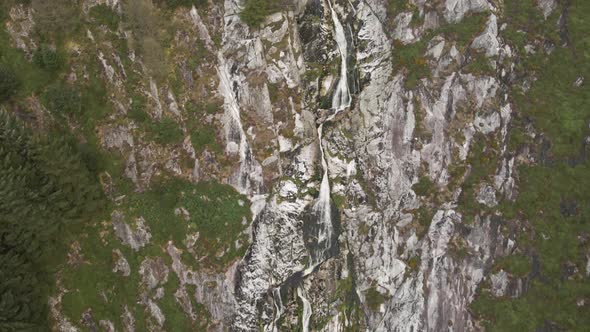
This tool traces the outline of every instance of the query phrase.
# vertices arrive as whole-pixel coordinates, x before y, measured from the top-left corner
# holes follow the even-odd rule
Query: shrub
[[[58,70],[62,65],[62,59],[58,52],[48,45],[42,44],[35,52],[33,56],[33,62],[40,67],[44,69],[51,70],[51,71]]]
[[[4,102],[10,99],[17,91],[20,85],[20,82],[17,77],[15,72],[10,67],[0,64],[0,103]]]
[[[64,113],[72,115],[73,114],[79,114],[81,111],[81,99],[79,91],[71,85],[62,83],[57,83],[48,87],[43,97],[46,105],[50,111],[57,114]]]
[[[145,107],[145,98],[140,95],[134,95],[132,99],[131,107],[129,111],[129,117],[133,120],[138,123],[143,123],[148,122],[149,118],[148,114],[144,111]]]
[[[174,120],[170,118],[163,118],[160,122],[152,123],[149,128],[150,135],[154,141],[160,144],[169,144],[176,143],[181,141],[183,137],[183,133]]]

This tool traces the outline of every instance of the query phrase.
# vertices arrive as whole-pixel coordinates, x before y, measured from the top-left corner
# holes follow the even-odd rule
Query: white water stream
[[[323,170],[323,174],[318,201],[315,203],[314,210],[319,218],[319,225],[317,237],[318,248],[319,252],[310,261],[310,265],[303,271],[303,278],[308,275],[327,258],[327,254],[332,246],[333,226],[331,212],[331,195],[329,179],[328,166],[322,142],[323,138],[323,128],[324,124],[334,119],[336,115],[350,106],[351,98],[348,84],[347,69],[348,45],[343,27],[332,5],[331,0],[327,1],[331,12],[331,16],[334,26],[334,38],[337,44],[341,59],[340,77],[332,99],[332,114],[325,119],[318,127],[317,131],[321,156],[321,161]],[[297,289],[297,293],[303,304],[303,315],[302,322],[303,332],[309,332],[309,324],[312,313],[312,308],[310,303],[305,296],[305,293],[301,286]]]

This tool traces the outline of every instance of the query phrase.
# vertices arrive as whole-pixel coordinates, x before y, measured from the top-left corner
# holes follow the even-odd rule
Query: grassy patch
[[[94,6],[90,9],[89,14],[98,24],[105,25],[112,30],[117,30],[120,19],[119,15],[108,6],[104,4],[99,4]]]
[[[242,233],[246,226],[242,220],[250,217],[249,206],[244,197],[228,186],[215,183],[205,183],[193,184],[179,180],[171,180],[161,183],[151,190],[143,193],[129,193],[122,206],[128,222],[140,216],[145,219],[152,235],[150,243],[136,252],[121,244],[115,237],[108,216],[104,216],[106,222],[87,225],[75,238],[81,244],[84,263],[78,266],[67,266],[62,273],[64,286],[71,291],[64,296],[63,302],[64,312],[76,322],[85,310],[91,307],[94,320],[107,319],[113,320],[117,328],[121,328],[120,316],[125,306],[129,306],[136,317],[137,328],[142,330],[144,310],[137,302],[142,291],[138,271],[140,265],[145,257],[166,256],[164,249],[169,240],[173,241],[177,247],[182,247],[187,233],[199,232],[200,236],[196,250],[198,255],[206,257],[197,264],[202,267],[222,269],[229,262],[242,255],[246,248],[247,236]],[[174,297],[174,293],[178,287],[178,280],[174,272],[170,271],[163,298],[157,302],[166,316],[165,326],[172,330],[185,329],[196,326],[184,313]],[[114,249],[120,250],[129,262],[131,269],[131,274],[128,278],[112,271],[114,260],[112,253]],[[176,208],[185,208],[191,217],[187,220],[175,213]],[[206,309],[201,306],[196,306],[199,317],[207,317]],[[243,246],[237,249],[234,243],[239,240],[243,242]]]
[[[282,0],[277,1],[275,0],[245,0],[243,8],[239,14],[241,20],[250,26],[253,27],[260,25],[268,15],[272,14],[279,11],[283,9],[284,4]]]
[[[239,194],[231,187],[211,182],[207,183],[191,184],[177,179],[157,184],[154,189],[147,192],[134,194],[129,200],[128,211],[132,215],[144,217],[152,230],[154,242],[165,243],[170,240],[180,243],[184,240],[189,231],[200,233],[198,255],[208,256],[203,263],[211,265],[222,264],[242,255],[246,245],[236,249],[234,242],[240,239],[245,244],[246,239],[242,233],[246,226],[242,223],[244,218],[248,219],[250,213],[246,198]],[[181,207],[187,210],[190,216],[190,220],[186,221],[181,217],[174,214],[174,210]]]
[[[504,269],[506,271],[518,277],[523,277],[527,275],[531,270],[531,265],[530,258],[522,255],[512,255],[505,257],[496,262],[495,267],[496,270]]]
[[[434,183],[432,182],[428,176],[424,176],[420,177],[419,181],[412,186],[412,189],[417,195],[422,196],[428,196],[431,194],[435,194],[438,189]]]

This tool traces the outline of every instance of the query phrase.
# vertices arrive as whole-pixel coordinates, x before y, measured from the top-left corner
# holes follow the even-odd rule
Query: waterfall
[[[282,301],[280,287],[277,287],[273,289],[273,297],[276,311],[275,318],[273,321],[273,327],[272,331],[274,332],[278,332],[278,322],[283,313],[284,309]]]
[[[344,31],[344,29],[331,3],[331,0],[328,0],[328,4],[331,12],[331,16],[334,26],[334,38],[337,44],[341,59],[340,78],[333,96],[332,103],[332,108],[335,112],[331,119],[340,111],[350,106],[351,99],[348,85],[347,70],[348,45]],[[330,119],[325,121],[332,120]]]
[[[341,60],[340,77],[332,99],[332,114],[325,119],[318,127],[317,132],[318,136],[323,174],[318,201],[313,207],[314,211],[318,217],[319,228],[317,236],[318,247],[318,251],[312,258],[310,266],[305,271],[303,276],[307,275],[327,258],[327,253],[332,246],[332,242],[333,228],[331,212],[330,187],[328,169],[323,143],[323,128],[324,124],[334,119],[337,114],[350,106],[351,98],[348,85],[347,68],[347,63],[348,45],[343,27],[331,3],[331,0],[327,1],[331,12],[331,16],[334,27],[334,38],[337,44]]]
[[[302,289],[302,287],[298,287],[297,290],[298,297],[300,298],[303,304],[303,311],[302,324],[303,332],[308,332],[309,330],[309,324],[312,312],[311,304],[307,298],[305,297],[304,292]]]
[[[341,60],[340,73],[340,77],[333,96],[331,110],[333,113],[329,116],[319,125],[317,130],[323,173],[319,196],[317,201],[313,208],[314,211],[318,217],[317,252],[312,252],[310,263],[303,273],[303,277],[308,275],[328,257],[328,253],[332,246],[333,228],[331,210],[331,195],[329,177],[328,166],[322,141],[324,124],[334,119],[336,115],[350,106],[351,102],[350,89],[349,91],[347,72],[348,45],[343,27],[332,5],[331,0],[327,1],[331,12],[331,16],[334,27],[334,38],[337,44]],[[297,290],[298,295],[303,303],[303,316],[302,323],[304,332],[309,331],[309,323],[312,313],[311,304],[304,295],[304,291],[301,285]]]

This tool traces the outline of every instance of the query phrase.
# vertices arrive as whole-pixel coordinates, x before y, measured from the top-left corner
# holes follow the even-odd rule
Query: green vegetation
[[[55,40],[63,39],[66,35],[71,35],[77,32],[81,27],[80,6],[78,2],[73,2],[69,0],[54,0],[50,1],[42,0],[31,0],[31,6],[34,10],[34,14],[35,28],[40,35],[48,37]]]
[[[171,144],[180,143],[183,137],[183,133],[174,119],[168,117],[164,117],[159,121],[150,122],[147,127],[149,137],[159,144]]]
[[[3,64],[0,64],[0,103],[4,102],[8,100],[15,95],[20,85],[20,83],[14,71],[9,67]]]
[[[427,60],[423,55],[426,49],[427,43],[426,38],[413,44],[403,45],[397,42],[393,55],[395,66],[404,67],[408,69],[408,75],[405,84],[406,88],[411,89],[417,87],[418,81],[423,78],[430,76],[430,69],[428,65]]]
[[[505,257],[496,262],[495,267],[497,269],[503,269],[508,272],[518,277],[523,277],[527,275],[531,270],[531,265],[530,258],[522,255],[512,255]]]
[[[466,164],[470,166],[469,172],[463,184],[463,189],[459,198],[459,210],[463,213],[465,218],[471,223],[477,212],[481,212],[485,207],[476,200],[476,193],[481,183],[486,182],[490,183],[493,179],[493,175],[498,165],[498,153],[496,150],[496,143],[494,139],[486,137],[482,134],[475,134],[470,153]],[[460,175],[454,175],[455,177]]]
[[[489,59],[483,53],[476,52],[470,60],[472,60],[462,69],[466,72],[471,73],[477,75],[489,75],[495,72],[491,64]]]
[[[108,6],[104,4],[99,4],[90,8],[89,15],[96,20],[98,24],[106,25],[109,29],[113,30],[117,30],[118,25],[120,21],[119,15]]]
[[[51,71],[55,71],[61,68],[63,61],[62,57],[56,52],[57,51],[48,45],[43,44],[34,52],[33,57],[33,62],[40,67],[47,70]]]
[[[157,14],[157,10],[151,0],[128,0],[124,6],[124,16],[126,27],[133,32],[133,41],[139,49],[144,62],[150,74],[159,80],[163,80],[168,74],[168,67],[161,40],[162,38],[160,31],[160,20]]]
[[[144,110],[146,106],[146,98],[141,95],[133,95],[132,100],[131,107],[128,114],[129,118],[133,120],[139,124],[145,123],[150,120],[149,116]]]
[[[588,88],[573,85],[578,77],[590,77],[590,55],[587,51],[590,47],[590,23],[586,18],[590,12],[590,2],[578,0],[570,0],[567,19],[567,35],[569,44],[564,44],[554,23],[561,12],[560,7],[546,22],[532,0],[522,1],[513,0],[505,2],[507,28],[502,34],[524,55],[524,46],[534,39],[553,42],[566,47],[556,47],[547,58],[538,53],[524,56],[517,71],[534,72],[537,79],[526,93],[515,87],[515,109],[523,115],[532,120],[535,130],[545,133],[551,144],[548,157],[550,161],[538,166],[519,166],[519,195],[515,202],[504,202],[501,208],[504,216],[510,220],[526,220],[531,226],[526,233],[520,234],[519,245],[528,255],[508,257],[497,262],[495,269],[503,268],[519,276],[526,275],[532,269],[531,262],[533,256],[538,262],[538,272],[534,275],[528,291],[519,298],[495,298],[484,289],[473,306],[475,313],[483,319],[488,331],[529,331],[549,327],[554,330],[585,331],[590,323],[587,305],[578,306],[577,300],[590,298],[590,285],[583,273],[585,268],[588,243],[583,241],[581,235],[590,233],[588,219],[590,215],[590,161],[585,157],[583,141],[588,132],[587,124],[590,117],[590,110],[586,104],[590,97]],[[518,148],[524,144],[530,144],[531,140],[527,137],[525,123],[517,121],[511,131],[510,148]]]
[[[8,330],[22,328],[33,330],[42,330],[46,323],[46,298],[56,263],[55,253],[60,247],[55,235],[100,210],[103,202],[101,189],[96,178],[87,170],[79,155],[63,139],[34,134],[6,112],[0,112],[0,152],[2,156],[0,171],[0,239],[0,308],[0,330]]]
[[[281,10],[285,4],[283,0],[244,0],[244,7],[239,15],[241,20],[250,26],[255,27],[260,25],[268,15],[272,14]]]
[[[215,129],[210,126],[201,126],[200,128],[191,130],[191,140],[193,147],[197,153],[201,152],[203,149],[208,148],[213,151],[221,153],[221,149],[220,145],[216,142],[216,134]]]
[[[74,115],[78,115],[82,110],[82,106],[80,93],[74,86],[63,83],[55,83],[47,88],[47,89],[43,96],[43,99],[47,107],[52,113],[57,115],[61,114]]]
[[[249,217],[249,209],[246,198],[240,195],[231,187],[214,183],[206,183],[192,184],[178,180],[172,180],[158,184],[153,190],[143,193],[134,194],[127,204],[130,215],[143,216],[152,230],[154,241],[165,244],[169,239],[179,243],[183,242],[189,228],[202,234],[199,240],[199,254],[210,256],[204,261],[212,264],[217,264],[229,261],[243,254],[244,247],[239,250],[233,247],[234,242],[239,239],[246,240],[241,233],[246,226],[242,224],[243,218]],[[175,214],[175,209],[181,207],[186,209],[191,217],[187,223]],[[226,253],[220,257],[214,256],[222,249]]]
[[[588,89],[574,87],[574,82],[580,77],[590,77],[589,55],[584,50],[588,49],[590,42],[587,37],[590,32],[590,24],[584,21],[584,15],[589,12],[589,5],[582,1],[570,1],[569,6],[567,24],[567,32],[562,35],[568,40],[562,40],[559,27],[555,24],[561,12],[561,8],[556,9],[546,21],[533,0],[525,1],[506,1],[504,10],[507,27],[501,34],[523,56],[517,64],[517,75],[534,72],[537,79],[529,91],[522,91],[518,85],[513,88],[513,95],[521,113],[534,117],[534,126],[549,136],[553,146],[552,151],[557,157],[566,157],[580,153],[584,138],[589,132],[587,124],[590,116],[586,102],[590,97]],[[540,48],[535,54],[526,54],[524,47],[528,44],[534,44],[533,40],[543,40],[547,43],[561,45],[569,41],[568,47],[558,47],[547,57]]]
[[[434,183],[432,182],[428,176],[423,176],[421,177],[420,177],[419,181],[412,186],[412,190],[418,195],[421,196],[427,196],[436,192],[438,189]]]
[[[118,330],[122,328],[120,315],[126,305],[136,317],[137,329],[144,330],[145,321],[142,317],[146,315],[144,307],[137,302],[144,289],[141,285],[141,277],[138,272],[141,262],[148,257],[165,257],[164,263],[170,266],[170,260],[164,250],[169,240],[185,252],[184,243],[187,235],[199,232],[200,236],[197,244],[192,250],[200,258],[198,263],[188,254],[192,269],[202,267],[223,270],[226,265],[244,254],[246,247],[247,235],[242,232],[248,226],[242,223],[243,218],[248,218],[250,213],[246,199],[231,187],[211,182],[194,184],[185,181],[173,179],[167,180],[162,179],[153,189],[142,193],[130,193],[122,203],[126,222],[132,223],[137,217],[143,217],[152,235],[149,244],[135,252],[116,239],[109,222],[88,224],[82,232],[81,253],[84,259],[81,263],[66,267],[63,272],[63,283],[66,288],[72,290],[63,296],[63,311],[72,318],[80,317],[85,310],[91,308],[95,320],[112,319]],[[164,287],[164,297],[157,302],[167,318],[165,326],[172,330],[184,327],[188,328],[198,326],[207,321],[208,313],[201,305],[196,307],[199,318],[196,322],[189,321],[173,296],[178,287],[178,279],[171,269]],[[112,254],[118,249],[129,262],[131,273],[127,278],[111,271],[116,257]],[[187,216],[176,213],[178,208],[182,208],[189,212]],[[235,241],[242,241],[242,245],[239,249],[235,245]]]

